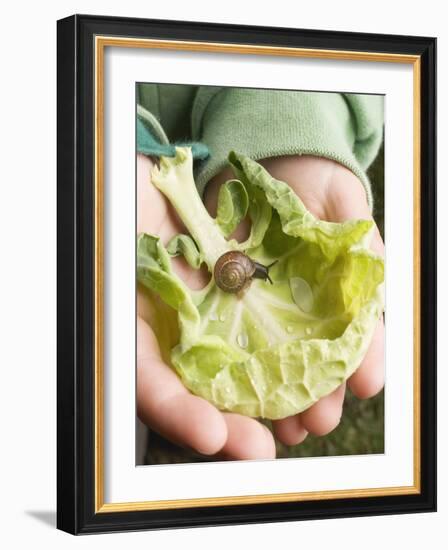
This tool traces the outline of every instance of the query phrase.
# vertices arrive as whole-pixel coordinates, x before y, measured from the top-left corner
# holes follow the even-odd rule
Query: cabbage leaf
[[[191,148],[176,147],[176,157],[160,157],[160,167],[153,167],[152,182],[171,202],[191,235],[176,235],[166,249],[157,236],[140,234],[137,243],[137,276],[139,281],[177,311],[180,337],[178,343],[171,351],[171,365],[191,392],[208,400],[220,409],[255,417],[279,419],[301,412],[334,390],[356,370],[365,355],[383,308],[384,260],[368,249],[373,222],[369,220],[354,220],[338,223],[322,221],[314,217],[287,184],[275,179],[258,163],[233,151],[227,157],[236,177],[222,187],[218,199],[217,219],[211,217],[198,195],[194,181]],[[269,272],[273,284],[256,278],[242,294],[229,294],[217,287],[213,277],[204,289],[193,291],[172,270],[170,257],[183,254],[191,266],[198,268],[204,262],[211,274],[218,257],[230,250],[241,251],[264,266],[274,263]],[[248,238],[243,244],[227,237],[247,214],[252,227]]]

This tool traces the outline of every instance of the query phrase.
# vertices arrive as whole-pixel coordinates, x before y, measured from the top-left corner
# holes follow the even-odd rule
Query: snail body
[[[272,281],[269,276],[269,266],[265,266],[253,260],[248,256],[242,252],[238,251],[230,251],[223,254],[217,261],[214,268],[214,278],[218,287],[225,292],[230,293],[237,293],[247,288],[250,284],[253,278],[268,280],[272,285]]]

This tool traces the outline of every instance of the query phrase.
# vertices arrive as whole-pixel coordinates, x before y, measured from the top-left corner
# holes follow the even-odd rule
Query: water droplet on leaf
[[[249,341],[248,343],[248,338],[247,334],[243,333],[240,333],[237,337],[237,341],[240,347],[244,349],[245,348],[247,348]]]
[[[310,286],[307,281],[300,277],[294,277],[289,280],[292,297],[297,306],[304,312],[307,313],[311,311],[313,307],[314,299],[312,290]]]

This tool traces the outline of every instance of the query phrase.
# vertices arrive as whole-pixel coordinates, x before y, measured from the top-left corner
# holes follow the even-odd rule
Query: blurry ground
[[[384,391],[371,399],[360,401],[347,390],[344,406],[344,410],[340,424],[332,433],[323,437],[308,436],[306,440],[300,445],[289,447],[277,442],[277,458],[348,455],[384,453]],[[178,447],[151,431],[148,438],[148,446],[145,463],[150,464],[184,463],[214,460]],[[377,158],[370,168],[368,173],[371,180],[375,203],[374,216],[384,239],[384,152],[382,148]]]

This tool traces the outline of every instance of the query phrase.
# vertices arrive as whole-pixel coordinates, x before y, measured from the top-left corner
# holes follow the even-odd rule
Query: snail
[[[238,251],[229,251],[220,256],[217,261],[214,268],[214,276],[217,286],[222,290],[228,293],[237,293],[247,288],[250,284],[253,278],[268,280],[272,285],[273,283],[269,275],[269,268],[275,263],[265,266],[253,260],[248,256],[242,252]]]

